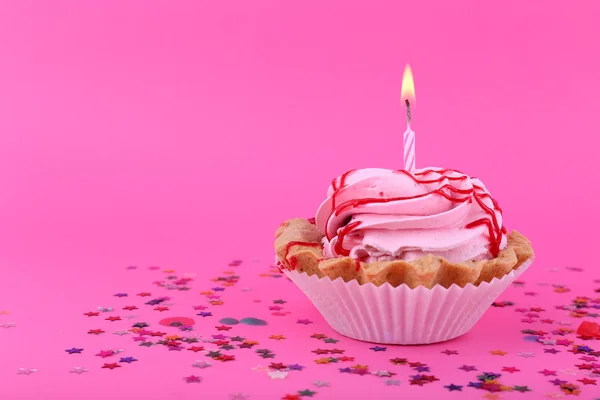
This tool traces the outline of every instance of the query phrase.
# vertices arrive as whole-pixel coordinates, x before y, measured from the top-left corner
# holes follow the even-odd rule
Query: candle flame
[[[407,64],[404,70],[401,91],[401,101],[404,102],[407,100],[413,105],[416,101],[414,82],[412,71],[409,65]]]

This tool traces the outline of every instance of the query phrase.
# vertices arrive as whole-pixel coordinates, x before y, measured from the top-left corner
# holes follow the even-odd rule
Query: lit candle
[[[413,105],[416,101],[414,85],[414,82],[411,69],[408,64],[405,68],[402,82],[401,95],[401,100],[403,100],[406,106],[407,112],[407,129],[404,133],[404,169],[412,173],[415,169],[415,132],[411,130],[410,123],[411,125],[411,102]]]

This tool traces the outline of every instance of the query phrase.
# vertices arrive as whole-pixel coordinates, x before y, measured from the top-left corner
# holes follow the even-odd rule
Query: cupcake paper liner
[[[327,277],[320,278],[295,271],[284,270],[285,274],[305,293],[327,322],[335,331],[345,336],[362,341],[384,344],[400,344],[405,345],[428,344],[450,340],[467,333],[502,292],[532,264],[533,258],[500,279],[495,278],[490,282],[483,282],[476,286],[469,284],[463,288],[453,285],[448,288],[439,286],[429,289],[421,286],[413,289],[404,284],[395,288],[387,283],[378,287],[370,283],[359,285],[357,281],[344,282],[341,278],[332,280]]]

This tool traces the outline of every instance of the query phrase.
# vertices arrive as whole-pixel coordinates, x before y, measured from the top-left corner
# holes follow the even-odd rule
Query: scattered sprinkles
[[[600,281],[596,279],[593,290],[584,291],[549,279],[545,282],[529,281],[527,274],[498,299],[487,312],[487,319],[503,321],[493,328],[500,332],[483,341],[471,332],[467,340],[414,347],[359,342],[342,337],[332,330],[306,299],[303,303],[285,295],[291,290],[298,291],[274,265],[253,276],[242,259],[224,264],[220,273],[208,279],[170,269],[128,266],[121,273],[141,277],[135,287],[127,287],[117,278],[115,291],[104,294],[105,305],[84,304],[74,317],[81,320],[80,338],[53,349],[57,357],[68,357],[76,366],[63,368],[64,376],[97,375],[109,385],[115,376],[132,368],[148,367],[149,352],[163,352],[172,368],[162,374],[167,385],[185,385],[202,397],[209,381],[231,377],[231,383],[223,383],[224,398],[239,400],[263,398],[267,393],[281,399],[338,398],[338,390],[373,388],[373,398],[426,398],[437,390],[437,396],[474,396],[489,399],[502,399],[505,392],[518,392],[523,399],[578,397],[598,399],[600,375]],[[256,386],[239,386],[235,377],[241,374],[256,374]],[[0,327],[21,329],[15,321],[6,321],[9,311],[0,309]],[[11,370],[29,380],[38,369],[13,366]],[[561,268],[552,268],[563,274],[582,274],[578,267]],[[234,288],[243,280],[245,286]]]

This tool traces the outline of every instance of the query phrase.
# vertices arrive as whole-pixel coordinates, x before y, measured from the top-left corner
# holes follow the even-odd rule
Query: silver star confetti
[[[203,368],[201,369],[209,367],[212,365],[209,361],[197,360],[192,364],[192,367],[201,368]]]
[[[16,327],[16,322],[11,322],[7,323],[0,325],[0,327],[5,328],[9,328]]]
[[[380,370],[372,372],[372,374],[377,376],[380,377],[390,377],[392,376],[390,372],[385,370]]]
[[[241,291],[246,292],[252,291],[252,289],[247,287],[243,287],[245,288],[241,288]]]
[[[322,381],[318,380],[313,382],[313,385],[320,388],[321,387],[329,387],[329,381]]]
[[[16,374],[29,375],[33,373],[37,372],[37,369],[31,368],[19,368]]]
[[[121,353],[125,351],[124,349],[106,349],[106,351],[111,351],[115,354],[117,354]]]
[[[526,358],[531,358],[535,357],[535,354],[532,352],[521,352],[516,355]]]
[[[131,319],[137,318],[140,316],[138,315],[125,315],[124,318]]]
[[[384,381],[385,385],[390,386],[396,386],[400,385],[401,382],[398,380],[392,379],[388,379]]]
[[[117,331],[113,332],[114,335],[118,335],[121,336],[130,334],[129,332],[125,331]]]
[[[83,367],[72,367],[71,371],[69,372],[74,373],[79,375],[83,373],[88,372],[88,369]]]
[[[97,309],[98,311],[103,312],[112,312],[113,310],[113,308],[111,307],[106,307],[98,306]]]

